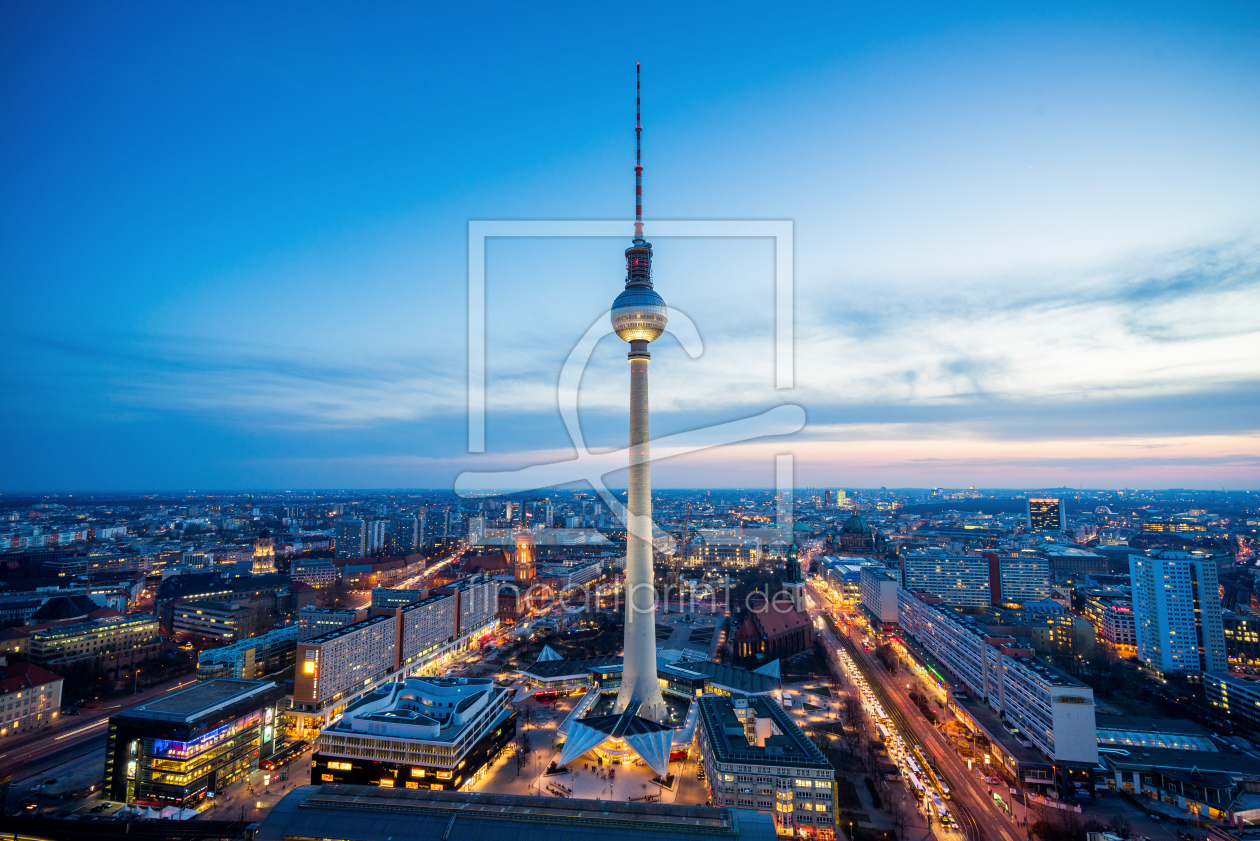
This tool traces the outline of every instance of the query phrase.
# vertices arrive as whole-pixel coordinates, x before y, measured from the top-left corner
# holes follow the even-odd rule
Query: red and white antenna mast
[[[641,135],[642,131],[641,118],[641,106],[640,63],[636,62],[636,160],[635,171],[636,195],[635,239],[642,239],[643,235],[642,206],[642,186]]]

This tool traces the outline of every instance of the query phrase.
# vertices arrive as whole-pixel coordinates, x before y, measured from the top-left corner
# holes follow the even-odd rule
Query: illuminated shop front
[[[140,801],[193,807],[257,768],[260,760],[270,757],[279,745],[279,711],[285,704],[284,690],[273,682],[217,678],[131,709],[110,718],[106,754],[105,782],[108,799],[129,803]]]

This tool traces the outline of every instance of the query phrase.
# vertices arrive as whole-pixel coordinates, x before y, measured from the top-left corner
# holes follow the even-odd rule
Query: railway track
[[[828,615],[828,623],[833,631],[833,635],[845,649],[852,661],[861,673],[891,720],[905,740],[917,740],[917,731],[911,727],[909,723],[854,644],[847,635],[839,632]],[[968,841],[984,841],[978,824],[971,812],[961,801],[961,796],[951,797],[951,805],[950,809]],[[956,793],[960,791],[958,785],[940,767],[932,770],[949,789]]]

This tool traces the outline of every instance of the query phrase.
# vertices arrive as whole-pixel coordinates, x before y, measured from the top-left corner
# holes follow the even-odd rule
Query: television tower
[[[664,301],[653,289],[651,274],[652,247],[643,237],[642,204],[641,121],[639,67],[636,63],[636,98],[635,231],[631,246],[625,252],[627,271],[624,291],[614,300],[611,313],[612,326],[619,337],[629,343],[630,381],[629,454],[626,591],[622,682],[614,710],[618,713],[628,712],[658,722],[664,722],[667,714],[657,677],[655,629],[655,603],[648,411],[648,344],[660,336],[667,324],[667,311]]]

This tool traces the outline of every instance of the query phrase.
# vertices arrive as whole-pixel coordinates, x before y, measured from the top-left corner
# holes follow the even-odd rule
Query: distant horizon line
[[[438,493],[457,494],[450,488],[416,488],[386,487],[340,488],[321,488],[184,490],[180,489],[44,490],[0,491],[0,501],[14,497],[60,497],[114,495],[228,495],[347,494],[388,493],[393,494]],[[796,492],[840,490],[847,493],[962,492],[1026,494],[1033,493],[1108,493],[1156,493],[1179,492],[1223,494],[1260,494],[1260,489],[1227,489],[1174,487],[1148,488],[1073,488],[1066,486],[1044,487],[959,487],[937,486],[868,487],[828,485],[794,486]],[[550,493],[594,493],[588,488],[548,488],[526,491],[515,490],[483,491],[460,499],[472,500],[496,497],[543,495]],[[710,486],[706,487],[656,487],[652,494],[663,492],[776,492],[777,488],[770,486]],[[625,492],[625,486],[610,486],[610,491]]]

